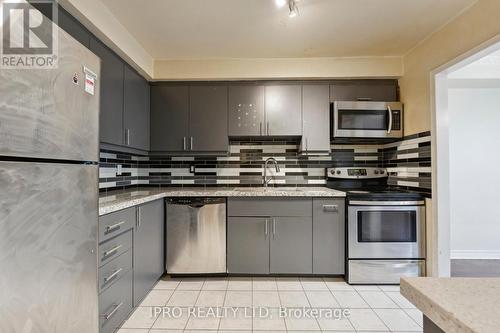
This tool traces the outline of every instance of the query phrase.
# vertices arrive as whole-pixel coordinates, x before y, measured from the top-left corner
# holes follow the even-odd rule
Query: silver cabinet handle
[[[276,232],[276,219],[274,218],[272,219],[273,223],[273,239],[274,239]]]
[[[262,122],[260,122],[259,125],[259,135],[262,136]]]
[[[187,150],[186,137],[183,137],[183,150],[186,151]]]
[[[308,140],[307,136],[305,140],[306,144],[306,153],[308,150]]]
[[[107,234],[113,231],[115,231],[115,229],[119,229],[121,225],[125,223],[125,221],[121,221],[112,225],[107,225],[105,228],[105,234]]]
[[[138,215],[138,220],[137,218],[138,223],[138,227],[141,227],[142,221],[142,210],[141,208],[143,207],[138,207],[137,211]]]
[[[130,145],[130,131],[127,127],[126,132],[126,144],[127,146]]]
[[[392,110],[390,106],[387,106],[387,108],[389,116],[389,124],[387,132],[388,134],[391,133],[393,124]]]
[[[326,212],[338,212],[338,205],[323,205],[323,210]]]
[[[192,152],[193,149],[193,145],[194,147],[193,143],[194,141],[192,135],[190,138],[190,149]]]
[[[104,278],[103,281],[104,285],[105,284],[117,277],[119,273],[124,269],[120,268],[118,269],[110,275],[109,276]]]
[[[269,136],[270,135],[269,132],[269,121],[267,121],[267,135]]]
[[[268,231],[268,220],[266,217],[265,222],[265,235],[267,239]]]
[[[103,316],[105,320],[109,320],[117,311],[123,304],[123,302],[120,303],[114,306],[113,310],[112,310],[107,314],[103,315]]]
[[[123,246],[120,244],[109,250],[104,252],[103,255],[104,258],[109,257],[109,256],[114,254]]]

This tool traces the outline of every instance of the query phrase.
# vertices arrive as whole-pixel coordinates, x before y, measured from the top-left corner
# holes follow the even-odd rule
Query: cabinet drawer
[[[99,245],[99,267],[101,267],[112,260],[118,257],[122,254],[128,251],[132,246],[132,230],[131,230],[119,236],[109,240],[104,243]]]
[[[273,216],[308,217],[312,216],[312,199],[294,198],[280,199],[282,198],[228,198],[228,216]]]
[[[117,330],[132,310],[132,283],[133,275],[131,270],[110,287],[100,294],[99,299],[99,321],[100,333],[111,333]]]
[[[100,268],[99,269],[99,290],[102,291],[110,287],[115,283],[123,276],[132,268],[132,251],[130,248],[128,251],[122,254],[118,257],[110,261]]]
[[[136,209],[137,208],[133,207],[99,217],[99,243],[103,242],[129,229],[134,227],[136,219]]]

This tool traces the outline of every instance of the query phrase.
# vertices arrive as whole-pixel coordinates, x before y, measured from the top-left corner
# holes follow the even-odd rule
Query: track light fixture
[[[297,0],[288,0],[289,12],[289,17],[291,18],[296,17],[299,13],[298,7],[297,4]]]
[[[278,8],[281,8],[288,4],[289,12],[289,17],[292,18],[298,15],[299,13],[298,7],[297,4],[300,0],[275,0],[275,3]]]

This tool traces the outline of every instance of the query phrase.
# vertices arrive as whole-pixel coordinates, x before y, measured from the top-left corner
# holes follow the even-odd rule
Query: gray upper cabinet
[[[330,152],[330,113],[329,90],[329,86],[324,84],[322,85],[303,85],[302,90],[302,103],[303,131],[301,145],[300,147],[302,152]]]
[[[149,150],[150,144],[150,133],[149,126],[150,118],[149,95],[149,85],[147,81],[134,70],[128,66],[125,66],[124,75],[124,96],[123,127],[125,139],[124,144],[129,147],[144,150]]]
[[[344,199],[319,199],[313,198],[313,274],[344,274],[345,268],[345,204]]]
[[[256,217],[228,217],[227,245],[227,264],[229,273],[238,274],[269,274],[269,235],[270,229],[268,218]]]
[[[92,36],[90,39],[90,50],[101,59],[101,77],[99,81],[100,85],[100,138],[101,142],[111,144],[120,145],[124,145],[124,137],[122,128],[123,124],[124,80],[124,64],[119,57],[98,40]]]
[[[164,200],[157,200],[137,207],[138,215],[133,242],[133,260],[134,282],[134,306],[138,306],[140,302],[146,295],[153,286],[156,281],[161,277],[164,271],[164,226],[165,222],[164,217]]]
[[[228,132],[229,136],[259,136],[263,135],[263,128],[265,119],[264,114],[264,86],[246,85],[240,85],[238,86],[229,86],[229,93],[228,120]]]
[[[276,217],[271,219],[272,223],[271,229],[270,254],[270,272],[278,274],[312,274],[312,219],[309,217]]]
[[[58,12],[58,22],[59,26],[63,29],[70,35],[86,47],[89,48],[91,35],[89,31],[79,22],[67,12],[60,6],[58,6],[59,11]]]
[[[189,134],[189,86],[152,85],[151,88],[151,151],[171,151],[173,152],[184,151],[188,149],[187,142]]]
[[[228,151],[228,90],[227,86],[204,86],[191,86],[189,94],[189,149],[193,151]]]
[[[398,86],[396,80],[347,80],[345,81],[340,81],[330,85],[330,98],[331,102],[338,101],[361,101],[365,100],[370,101],[398,101]]]
[[[266,120],[265,133],[270,136],[298,136],[302,135],[302,102],[301,104],[302,95],[301,91],[303,87],[300,85],[285,84],[281,85],[265,86],[265,108]]]

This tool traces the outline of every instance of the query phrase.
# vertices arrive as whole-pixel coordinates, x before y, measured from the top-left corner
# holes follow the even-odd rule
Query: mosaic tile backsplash
[[[280,165],[280,172],[276,172],[270,165],[268,171],[273,177],[270,183],[279,186],[320,186],[326,183],[325,168],[343,166],[375,166],[389,168],[389,184],[410,188],[429,193],[431,188],[431,167],[430,132],[406,137],[402,141],[386,144],[332,144],[330,155],[309,156],[299,153],[299,138],[285,139],[240,139],[231,141],[228,154],[223,156],[203,155],[185,155],[141,156],[101,150],[100,157],[100,188],[101,192],[138,186],[261,186],[263,178],[263,164],[268,157],[274,157]]]

